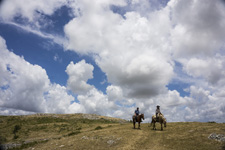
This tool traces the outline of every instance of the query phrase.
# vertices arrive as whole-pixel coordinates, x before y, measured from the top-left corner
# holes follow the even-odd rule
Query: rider
[[[159,116],[160,113],[161,115],[160,106],[158,104],[156,107],[156,118],[160,117]]]
[[[137,119],[138,114],[139,116],[139,108],[138,106],[134,113],[135,117],[136,121]]]

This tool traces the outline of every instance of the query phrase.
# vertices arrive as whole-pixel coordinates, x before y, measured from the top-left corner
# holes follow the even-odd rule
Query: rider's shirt
[[[161,109],[156,109],[156,113],[161,113],[160,110]]]
[[[135,114],[138,115],[139,115],[139,110],[135,110]]]

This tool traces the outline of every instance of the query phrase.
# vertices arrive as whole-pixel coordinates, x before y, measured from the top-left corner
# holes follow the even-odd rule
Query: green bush
[[[69,136],[76,135],[82,132],[78,131],[80,130],[73,132],[72,132],[67,135]]]
[[[104,129],[100,126],[98,126],[94,129],[97,130]]]
[[[20,136],[16,135],[13,135],[15,136],[12,138],[16,139]]]
[[[210,121],[207,123],[217,123],[214,121]]]
[[[19,125],[15,125],[14,128],[13,132],[14,136],[14,139],[17,139],[19,136],[15,134],[21,129],[21,126]]]

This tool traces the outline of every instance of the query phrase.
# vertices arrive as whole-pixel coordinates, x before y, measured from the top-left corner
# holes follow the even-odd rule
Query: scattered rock
[[[0,149],[3,150],[5,150],[12,149],[16,147],[19,147],[23,144],[9,143],[11,144],[6,144],[0,145]]]
[[[99,116],[95,114],[82,114],[82,117],[86,119],[95,120],[99,119]]]
[[[114,144],[115,143],[117,142],[113,140],[109,140],[106,142],[110,145]]]
[[[60,148],[65,146],[63,145],[59,146]]]
[[[84,136],[80,139],[84,139],[87,140],[90,139],[86,136]]]
[[[218,140],[216,141],[221,141],[225,142],[225,135],[221,134],[211,133],[213,134],[210,134],[208,138],[211,139]]]
[[[123,138],[121,137],[120,137],[115,140],[121,140]]]
[[[190,130],[188,131],[189,133],[194,132],[194,130]]]

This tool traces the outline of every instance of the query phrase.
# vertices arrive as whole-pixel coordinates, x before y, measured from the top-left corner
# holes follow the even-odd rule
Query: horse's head
[[[144,114],[141,114],[141,119],[142,117],[144,121]]]
[[[164,122],[164,127],[166,127],[166,119],[164,118],[163,124]]]

